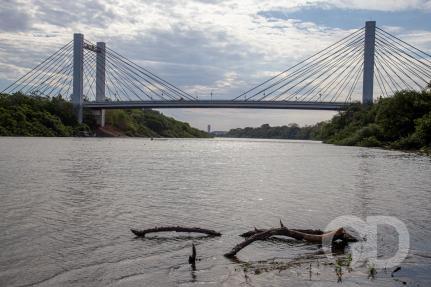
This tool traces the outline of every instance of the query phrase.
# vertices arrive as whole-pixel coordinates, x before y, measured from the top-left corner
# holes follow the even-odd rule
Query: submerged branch
[[[296,230],[287,228],[281,225],[283,227],[265,230],[261,232],[256,233],[259,230],[255,230],[255,235],[252,235],[242,242],[238,244],[229,252],[224,255],[230,258],[235,256],[238,252],[255,241],[265,240],[273,236],[287,236],[299,240],[303,240],[312,243],[322,244],[323,240],[328,239],[336,240],[340,239],[344,241],[351,241],[352,236],[347,233],[343,228],[341,228],[335,231],[319,234],[310,234],[306,233]]]
[[[320,230],[304,229],[290,229],[291,231],[295,231],[308,234],[320,235],[324,234],[324,232]],[[246,238],[247,238],[254,235],[258,233],[261,233],[266,231],[269,229],[256,229],[251,231],[250,231],[240,234],[239,236]]]
[[[200,233],[205,234],[211,236],[221,236],[221,233],[218,232],[213,230],[194,227],[169,226],[165,227],[157,227],[149,229],[141,230],[131,229],[131,232],[135,234],[136,236],[141,237],[145,237],[145,235],[149,233],[168,232],[175,232],[196,233]]]

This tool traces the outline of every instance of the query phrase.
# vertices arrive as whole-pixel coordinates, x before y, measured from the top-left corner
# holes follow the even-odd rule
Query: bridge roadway
[[[164,101],[117,101],[95,102],[83,102],[83,108],[94,109],[133,109],[152,108],[156,109],[175,108],[221,108],[228,109],[226,108],[239,109],[281,109],[304,110],[331,110],[336,111],[341,110],[346,106],[346,102],[311,102],[289,101],[250,101],[214,100],[198,100],[194,101],[190,100],[177,100],[175,101],[168,100]]]

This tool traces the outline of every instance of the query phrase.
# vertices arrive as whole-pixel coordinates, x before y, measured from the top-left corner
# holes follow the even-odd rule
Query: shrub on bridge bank
[[[376,147],[383,147],[406,150],[416,150],[420,149],[431,150],[431,91],[399,91],[393,97],[381,99],[372,105],[363,105],[359,103],[353,103],[346,110],[339,113],[328,121],[319,123],[313,126],[300,127],[295,124],[278,127],[271,127],[267,124],[257,128],[232,129],[225,136],[229,137],[252,138],[302,139],[321,140],[326,143],[351,146]]]
[[[34,96],[28,96],[18,93],[12,95],[0,94],[0,136],[75,136],[83,134],[93,134],[97,128],[95,120],[90,111],[84,111],[84,124],[79,124],[76,119],[73,110],[72,104],[64,99],[60,96],[51,98]],[[188,123],[180,122],[172,118],[167,117],[157,111],[145,110],[111,110],[106,112],[106,123],[117,129],[122,134],[129,136],[154,137],[208,137],[207,133],[191,127]]]
[[[396,93],[393,97],[381,99],[372,105],[366,106],[358,104],[353,104],[345,111],[341,112],[331,120],[322,124],[318,133],[318,138],[327,143],[342,145],[346,145],[372,147],[388,147],[388,148],[409,150],[425,148],[430,148],[431,142],[431,93],[428,91],[401,91]]]
[[[110,110],[106,111],[106,124],[122,131],[128,136],[147,137],[192,138],[201,138],[210,137],[207,133],[192,127],[187,123],[178,121],[172,118],[164,116],[163,114],[157,111],[149,110],[142,110],[137,109],[133,110]]]
[[[318,126],[312,126],[300,127],[296,124],[290,124],[286,126],[271,127],[270,125],[266,124],[256,128],[247,127],[243,129],[239,128],[230,130],[229,132],[224,135],[224,137],[241,138],[251,138],[274,139],[292,139],[303,140],[314,139],[317,137],[316,133],[318,130]]]
[[[72,105],[61,97],[46,98],[44,97],[28,96],[18,93],[12,95],[0,94],[0,136],[73,136],[78,134],[83,131],[90,131],[89,127],[85,124],[79,124],[75,118],[73,112]]]

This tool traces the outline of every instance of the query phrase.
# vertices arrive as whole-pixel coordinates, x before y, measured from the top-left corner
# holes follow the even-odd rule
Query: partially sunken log
[[[192,244],[192,254],[193,255],[189,256],[189,264],[193,265],[191,266],[195,268],[196,260],[196,249],[194,244]]]
[[[141,230],[131,229],[131,232],[135,234],[136,236],[141,237],[145,237],[145,235],[150,233],[169,232],[177,232],[194,233],[198,233],[205,234],[209,236],[221,236],[221,233],[218,232],[213,230],[206,229],[194,227],[169,226],[167,227],[157,227],[149,229]]]
[[[320,235],[324,234],[324,232],[320,230],[304,229],[290,229],[291,231],[295,231],[308,234]],[[255,227],[255,230],[249,231],[239,235],[240,236],[246,238],[247,238],[256,234],[264,232],[268,230],[269,229],[256,229]]]
[[[318,235],[316,234],[309,234],[301,232],[296,230],[292,230],[288,229],[282,225],[282,227],[278,228],[271,229],[255,234],[248,238],[244,241],[238,244],[229,252],[225,254],[226,257],[231,258],[235,256],[238,252],[255,241],[261,240],[265,240],[273,236],[287,236],[298,240],[302,240],[313,243],[321,244],[324,239],[332,238],[332,240],[340,239],[345,240],[347,234],[343,228],[338,229],[338,230]]]

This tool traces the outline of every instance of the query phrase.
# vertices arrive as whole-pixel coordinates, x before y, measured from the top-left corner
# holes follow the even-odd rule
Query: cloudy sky
[[[214,98],[229,99],[327,46],[363,26],[366,20],[375,20],[379,26],[425,51],[431,51],[431,1],[417,0],[382,0],[378,1],[362,0],[320,0],[243,0],[239,1],[227,0],[94,0],[90,1],[36,0],[1,0],[0,19],[0,90],[72,39],[73,33],[80,32],[85,34],[85,38],[94,42],[105,41],[112,49],[116,50],[191,94],[205,99],[213,92]],[[330,118],[334,113],[321,111],[225,110],[202,110],[185,109],[181,110],[164,110],[163,113],[189,122],[194,126],[205,129],[208,123],[216,130],[225,130],[236,127],[259,126],[264,123],[279,125],[295,122],[304,125]]]

